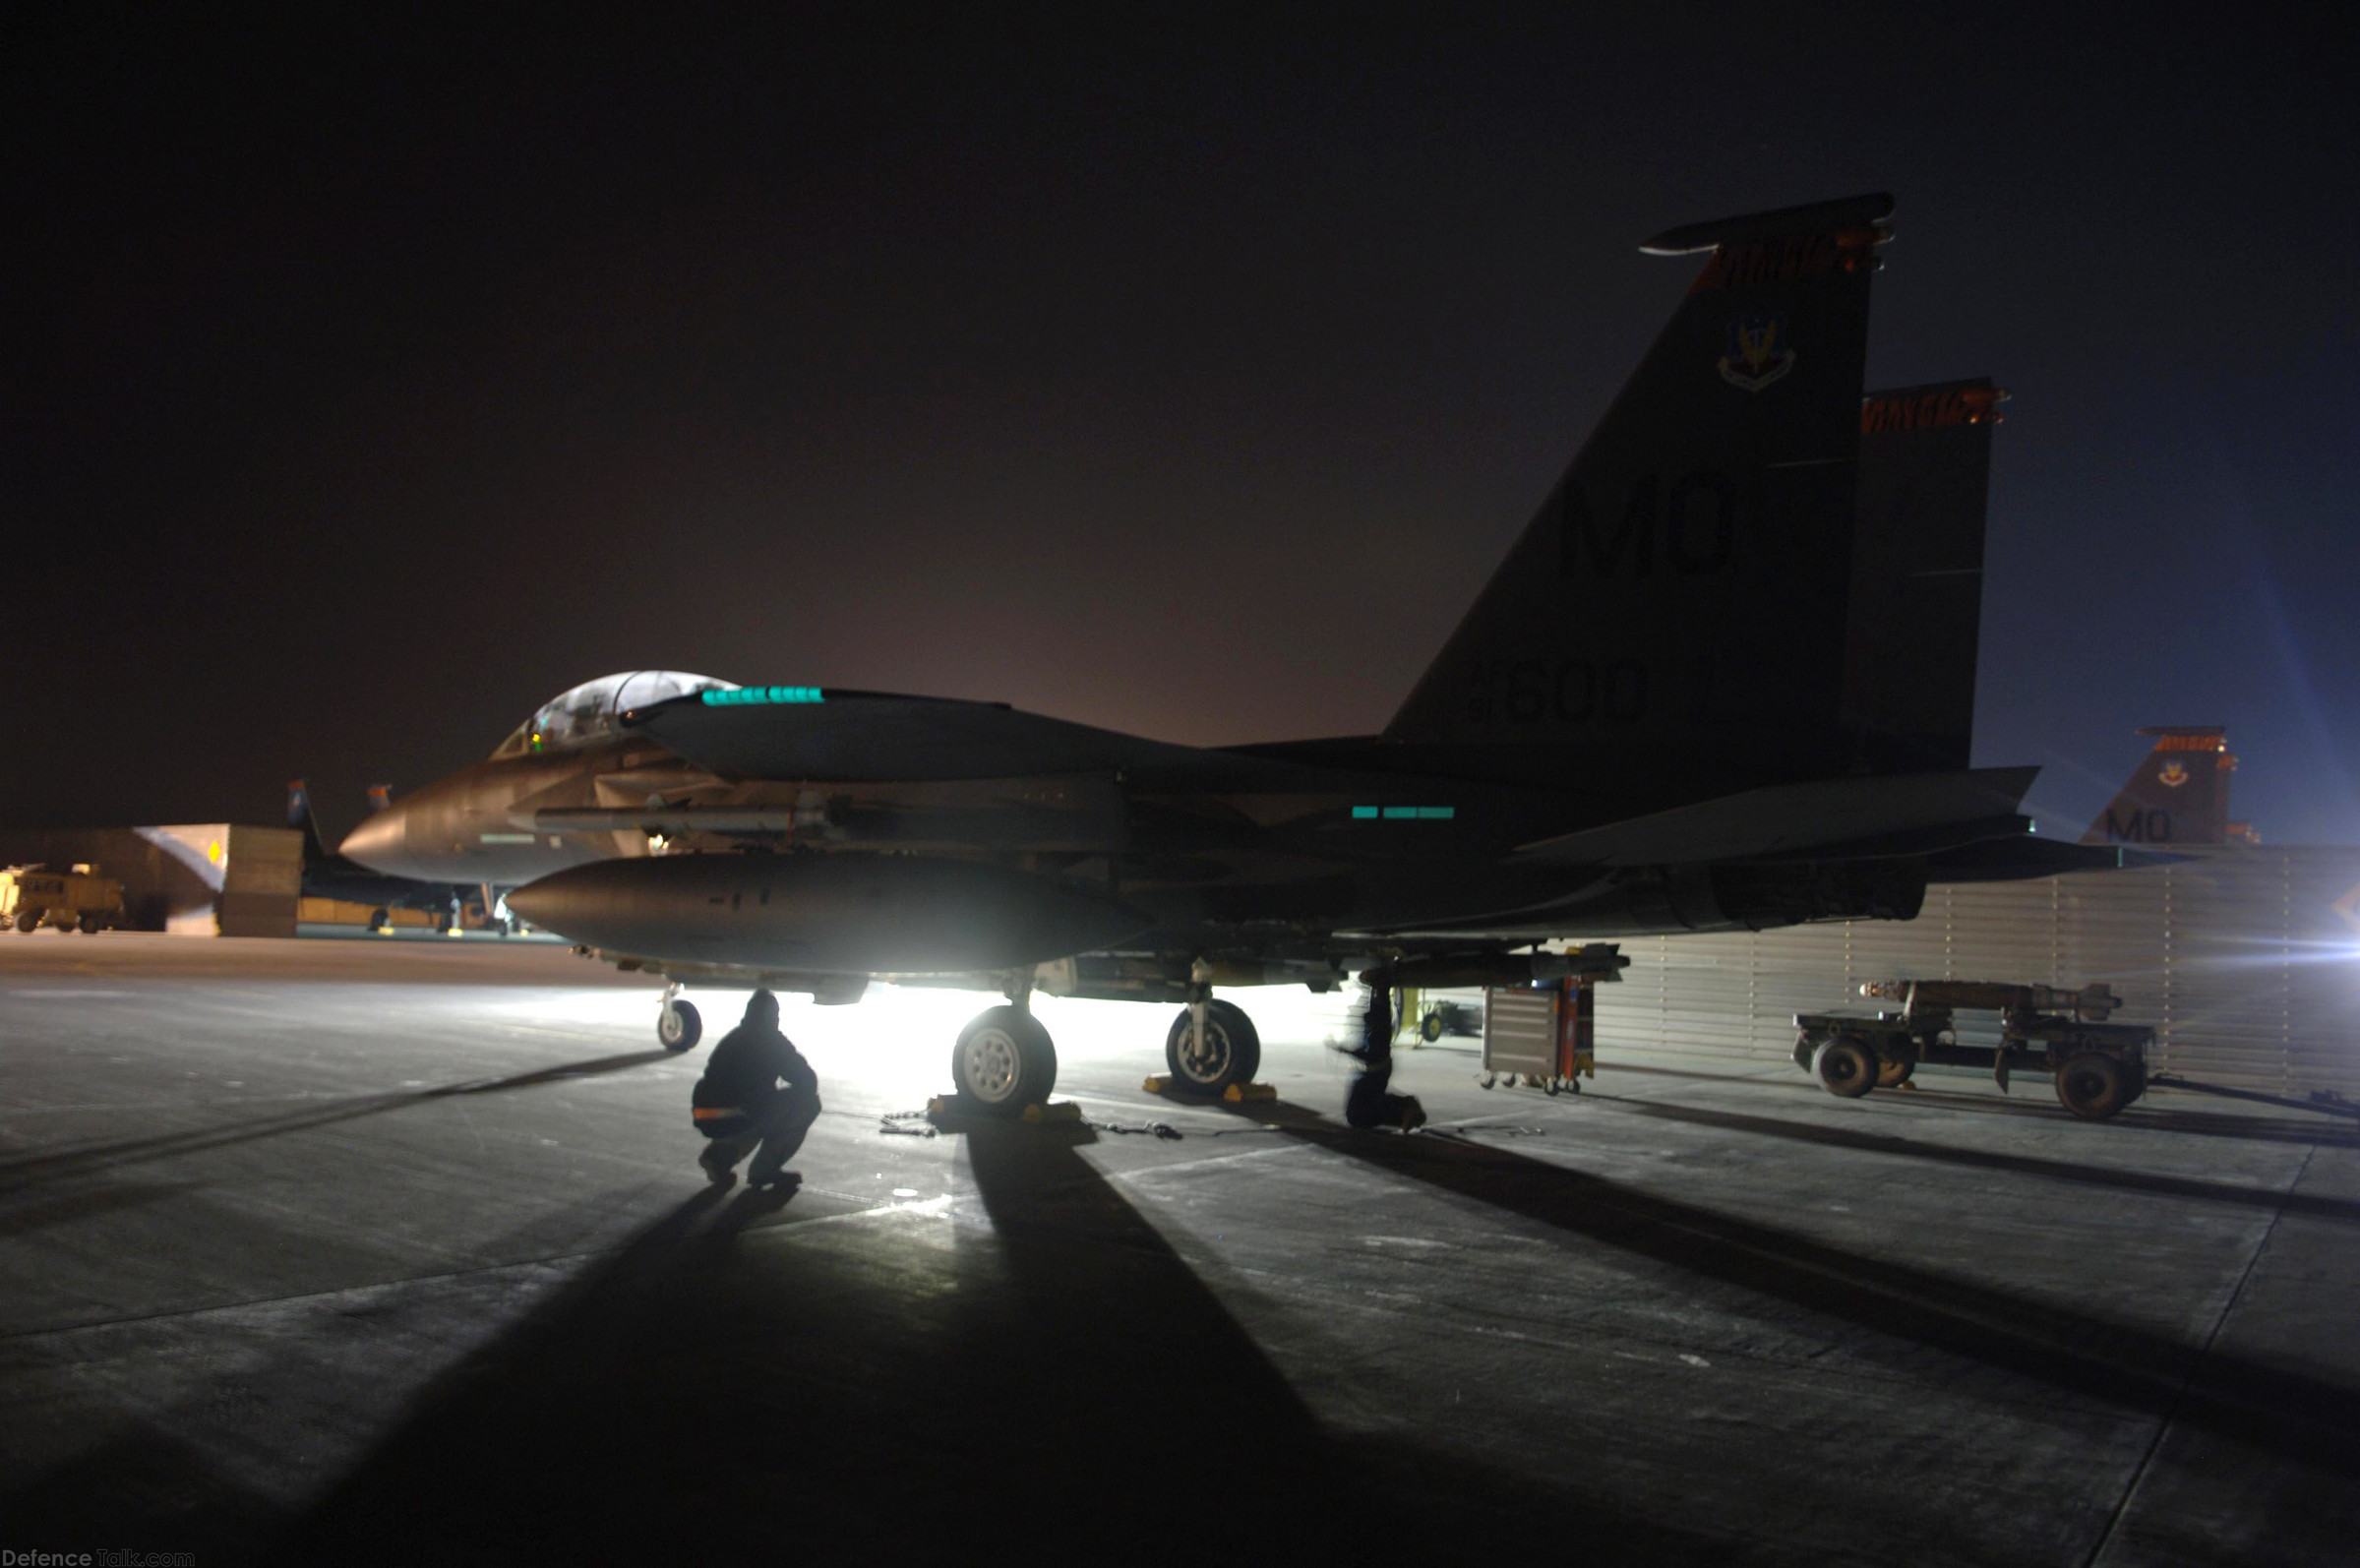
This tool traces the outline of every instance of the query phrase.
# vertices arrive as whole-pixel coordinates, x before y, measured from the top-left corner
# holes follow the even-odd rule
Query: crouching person
[[[724,1187],[735,1179],[734,1166],[752,1153],[747,1178],[752,1186],[792,1185],[801,1179],[782,1166],[797,1151],[821,1109],[816,1073],[779,1028],[780,1005],[769,990],[756,990],[750,998],[742,1022],[713,1047],[705,1070],[693,1092],[693,1117],[709,1142],[698,1161],[711,1182]]]

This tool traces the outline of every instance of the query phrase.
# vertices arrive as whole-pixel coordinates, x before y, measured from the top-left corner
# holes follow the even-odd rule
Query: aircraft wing
[[[647,734],[686,759],[725,778],[808,781],[939,781],[1105,771],[1195,756],[1197,751],[1033,714],[1001,704],[826,689],[756,687],[678,698],[623,714],[624,725]]]
[[[2020,767],[1889,777],[1833,779],[1765,787],[1521,846],[1511,858],[1528,863],[1564,866],[1665,866],[1804,856],[1808,852],[1889,845],[1886,853],[1920,853],[1979,837],[1994,836],[2015,814],[2038,769]]]

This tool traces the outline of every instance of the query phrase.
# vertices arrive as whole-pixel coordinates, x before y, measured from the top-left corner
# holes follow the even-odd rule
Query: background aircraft
[[[481,891],[443,881],[424,880],[375,870],[326,848],[316,822],[305,780],[291,780],[288,787],[288,824],[303,834],[301,895],[371,906],[370,925],[385,927],[391,908],[411,908],[429,913],[442,931],[455,930],[470,892],[481,898]],[[371,789],[372,806],[379,814],[390,806],[390,795]]]
[[[2228,752],[2223,726],[2166,726],[2142,728],[2139,735],[2156,737],[2155,746],[2113,800],[2081,835],[2084,844],[2136,844],[2149,846],[2260,841],[2248,822],[2229,820],[2231,779],[2238,759]]]
[[[346,842],[353,859],[406,874],[522,882],[510,907],[604,957],[685,981],[757,982],[848,1002],[876,976],[1002,986],[1011,1000],[970,1022],[954,1049],[954,1081],[971,1100],[1010,1111],[1049,1094],[1056,1054],[1025,1002],[1030,991],[1184,1003],[1167,1035],[1167,1061],[1181,1084],[1212,1093],[1252,1075],[1259,1054],[1250,1019],[1210,988],[1269,983],[1514,984],[1562,976],[1585,960],[1536,950],[1551,938],[1775,927],[1812,920],[1914,917],[1929,881],[2042,874],[2115,855],[2032,838],[2018,807],[2033,768],[1968,770],[1984,496],[1997,392],[1983,381],[1862,397],[1868,297],[1891,200],[1877,195],[1687,226],[1648,242],[1653,254],[1710,253],[1677,312],[1431,666],[1381,735],[1221,749],[1176,746],[976,702],[801,686],[745,687],[665,671],[608,678],[559,697],[482,763],[409,796]],[[696,1041],[695,1011],[668,992],[658,1033],[679,1050]]]

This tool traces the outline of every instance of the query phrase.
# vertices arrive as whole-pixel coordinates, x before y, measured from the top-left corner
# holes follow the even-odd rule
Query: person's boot
[[[729,1163],[718,1158],[720,1151],[718,1145],[709,1145],[700,1155],[698,1162],[710,1183],[717,1187],[726,1187],[734,1183],[737,1176]]]

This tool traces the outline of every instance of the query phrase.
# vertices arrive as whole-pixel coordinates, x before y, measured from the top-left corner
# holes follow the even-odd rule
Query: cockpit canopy
[[[495,759],[583,747],[617,732],[620,713],[669,698],[710,690],[736,690],[734,683],[692,673],[663,670],[642,670],[613,674],[575,687],[551,699],[507,738],[492,754]]]

